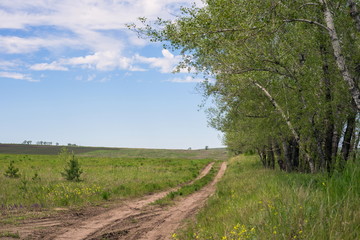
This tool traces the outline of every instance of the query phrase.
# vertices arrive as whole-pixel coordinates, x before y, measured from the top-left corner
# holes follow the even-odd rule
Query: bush
[[[83,172],[81,168],[77,158],[73,155],[72,154],[72,158],[68,161],[67,166],[62,174],[63,178],[64,176],[66,180],[79,182],[80,180],[81,182],[80,176],[82,173]]]
[[[18,178],[20,177],[19,170],[19,169],[14,166],[14,161],[11,161],[9,165],[7,170],[5,171],[4,175],[5,177],[14,178]]]

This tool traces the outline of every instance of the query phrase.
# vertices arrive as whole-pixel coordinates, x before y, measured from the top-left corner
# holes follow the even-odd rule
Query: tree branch
[[[326,26],[318,22],[312,20],[304,19],[285,19],[284,22],[303,22],[316,25],[321,27],[322,28],[326,29],[327,31],[331,32],[332,30]]]

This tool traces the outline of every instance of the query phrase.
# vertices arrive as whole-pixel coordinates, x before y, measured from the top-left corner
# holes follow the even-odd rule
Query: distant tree
[[[205,146],[205,150],[208,150],[210,148],[207,146]]]

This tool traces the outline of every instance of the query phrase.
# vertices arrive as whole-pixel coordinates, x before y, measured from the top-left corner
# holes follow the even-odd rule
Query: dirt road
[[[120,207],[116,207],[102,212],[97,211],[97,213],[91,216],[84,215],[80,212],[79,214],[74,214],[73,219],[65,218],[68,220],[54,219],[52,220],[46,219],[20,226],[19,233],[26,233],[24,230],[30,231],[26,235],[25,239],[44,239],[48,240],[53,239],[61,240],[104,239],[146,239],[151,240],[166,239],[170,239],[172,233],[179,227],[183,220],[194,215],[204,204],[209,196],[215,192],[215,185],[223,175],[226,169],[226,163],[224,162],[216,176],[212,182],[200,190],[179,201],[173,206],[166,208],[149,204],[165,196],[170,192],[176,190],[181,187],[171,189],[135,200],[125,202]],[[195,180],[202,178],[208,174],[214,163],[210,163]],[[36,227],[36,223],[43,228],[32,233],[29,229]],[[17,231],[13,228],[12,231]]]

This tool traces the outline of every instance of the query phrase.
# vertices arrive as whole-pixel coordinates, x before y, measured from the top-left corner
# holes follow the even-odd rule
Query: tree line
[[[155,23],[141,17],[142,26],[128,25],[138,32],[140,36],[163,42],[165,47],[180,51],[183,58],[177,69],[188,68],[195,72],[203,74],[206,80],[201,85],[205,97],[211,97],[215,105],[208,110],[209,121],[212,126],[224,133],[224,142],[232,152],[239,153],[249,151],[256,151],[265,167],[274,169],[276,164],[285,171],[315,172],[326,171],[330,173],[336,168],[342,169],[348,161],[356,158],[360,138],[359,123],[360,97],[359,83],[360,73],[360,26],[359,1],[351,0],[298,0],[294,1],[276,0],[206,0],[201,8],[194,6],[181,9],[181,14],[174,20],[158,19]]]

